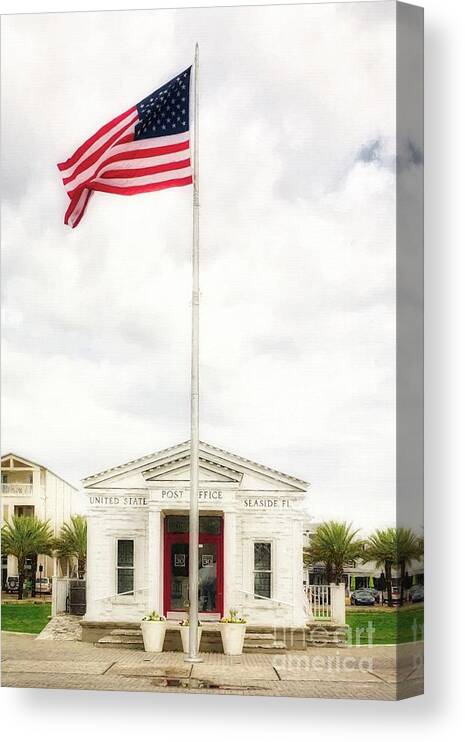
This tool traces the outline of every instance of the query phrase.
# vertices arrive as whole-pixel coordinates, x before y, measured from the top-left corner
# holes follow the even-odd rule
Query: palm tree
[[[53,536],[49,523],[42,521],[35,516],[13,516],[11,522],[5,523],[1,530],[1,542],[2,554],[12,555],[16,557],[18,562],[18,599],[22,600],[26,568],[26,559],[35,556],[37,565],[37,554],[42,553],[50,553]],[[35,587],[35,572],[32,571],[32,582]]]
[[[34,551],[29,554],[31,561],[31,572],[32,578],[31,593],[32,597],[36,596],[36,578],[39,554],[51,556],[54,539],[54,535],[48,521],[44,522],[36,518],[36,523],[35,546]]]
[[[71,523],[66,523],[62,525],[59,536],[55,543],[55,549],[58,557],[73,557],[77,559],[78,567],[78,575],[79,579],[83,579],[86,569],[87,545],[87,525],[85,517],[78,515],[71,515]]]
[[[396,530],[396,562],[400,569],[400,605],[402,606],[404,602],[404,590],[406,573],[406,569],[414,561],[420,559],[423,554],[423,539],[419,538],[411,529],[401,527]]]
[[[359,530],[353,530],[352,525],[345,522],[329,521],[319,525],[312,536],[310,546],[304,550],[304,558],[307,563],[313,564],[323,562],[326,566],[326,571],[328,582],[334,581],[338,584],[343,581],[344,565],[358,558],[363,553],[364,542],[356,537]]]
[[[397,540],[395,527],[394,528],[378,529],[368,539],[362,558],[364,562],[374,561],[377,567],[384,566],[384,572],[386,585],[388,605],[392,607],[392,567],[397,561],[397,553],[396,544]]]
[[[406,568],[415,560],[420,559],[423,553],[423,540],[414,534],[410,528],[389,528],[382,530],[378,530],[370,537],[363,557],[364,561],[375,561],[377,566],[384,566],[388,601],[388,605],[392,607],[392,566],[397,565],[400,570],[400,605],[403,605],[406,572]]]

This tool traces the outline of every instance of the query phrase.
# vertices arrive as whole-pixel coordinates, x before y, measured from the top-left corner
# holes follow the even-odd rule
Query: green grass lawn
[[[5,631],[9,631],[38,634],[47,624],[51,616],[51,603],[22,603],[19,601],[16,603],[3,603],[1,609],[1,628]]]
[[[394,611],[375,610],[371,611],[346,611],[346,623],[350,626],[349,639],[349,644],[370,644],[369,637],[370,627],[372,632],[371,644],[392,644],[409,642],[423,639],[423,606],[406,610]]]

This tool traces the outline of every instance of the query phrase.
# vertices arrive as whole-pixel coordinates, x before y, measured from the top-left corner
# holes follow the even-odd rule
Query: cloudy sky
[[[2,99],[3,241],[3,451],[12,450],[41,462],[75,483],[87,475],[189,438],[191,187],[127,198],[95,194],[79,227],[73,231],[62,224],[67,201],[55,166],[101,125],[133,104],[192,62],[194,43],[199,41],[201,58],[201,439],[310,481],[309,511],[315,518],[344,517],[365,529],[393,522],[395,515],[395,47],[393,3],[349,4],[11,16],[3,19]]]

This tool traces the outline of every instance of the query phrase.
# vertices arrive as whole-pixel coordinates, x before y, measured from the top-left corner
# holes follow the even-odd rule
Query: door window
[[[217,610],[217,543],[202,543],[199,548],[199,610],[203,612],[213,612]]]

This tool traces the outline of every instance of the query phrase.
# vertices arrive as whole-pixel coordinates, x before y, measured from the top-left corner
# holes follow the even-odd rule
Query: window
[[[17,516],[34,516],[34,506],[29,505],[19,506],[15,505],[14,508],[14,515]]]
[[[254,545],[254,595],[266,598],[271,598],[271,556],[272,546],[270,542],[256,542]]]
[[[189,516],[185,515],[169,515],[166,519],[166,527],[168,533],[189,533]],[[199,521],[199,534],[209,534],[218,535],[221,531],[221,516],[200,516]]]
[[[222,520],[220,516],[200,516],[199,521],[199,530],[200,534],[206,534],[219,535],[221,531],[221,520]]]
[[[117,544],[117,594],[133,594],[134,588],[134,540],[124,539],[118,539]]]
[[[189,521],[188,516],[184,515],[171,515],[166,517],[166,525],[168,533],[188,533],[189,529]]]

